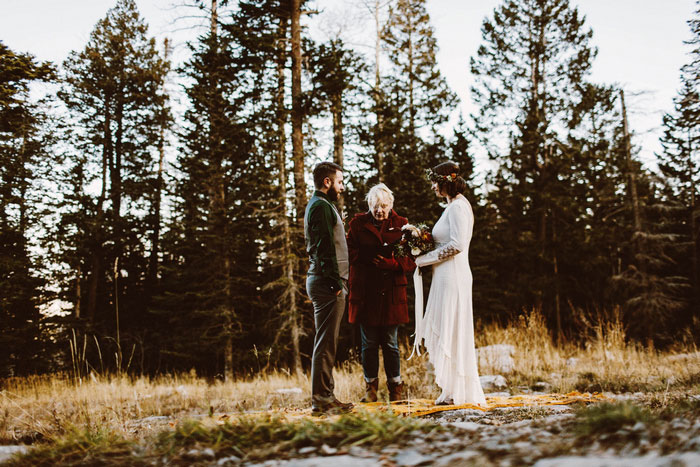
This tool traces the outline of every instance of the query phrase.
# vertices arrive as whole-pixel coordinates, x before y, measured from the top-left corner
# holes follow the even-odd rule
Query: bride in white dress
[[[417,315],[422,307],[422,293],[417,292],[416,347],[423,339],[435,372],[436,382],[443,391],[435,403],[440,404],[472,404],[485,405],[486,401],[479,379],[474,338],[472,295],[472,277],[468,256],[468,250],[473,231],[474,217],[470,203],[462,194],[467,184],[459,175],[459,166],[452,162],[445,162],[428,171],[432,186],[437,196],[446,198],[448,204],[432,231],[436,246],[435,250],[416,258],[415,262],[418,267],[433,266],[432,281],[424,318]]]

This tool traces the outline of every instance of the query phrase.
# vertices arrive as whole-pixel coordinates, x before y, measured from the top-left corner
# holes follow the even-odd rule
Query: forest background
[[[199,374],[226,378],[272,368],[299,370],[308,366],[313,334],[311,307],[304,290],[303,211],[311,190],[309,170],[318,160],[333,160],[346,167],[347,191],[339,206],[350,214],[367,209],[363,198],[370,185],[383,180],[396,194],[395,210],[415,222],[435,223],[442,209],[430,191],[423,170],[449,158],[461,164],[477,219],[470,255],[474,277],[474,304],[477,323],[505,322],[527,309],[540,311],[556,341],[584,341],[590,316],[621,317],[630,339],[657,347],[692,344],[700,333],[698,258],[698,172],[700,53],[700,11],[688,19],[687,63],[681,68],[677,94],[663,118],[661,148],[650,163],[640,164],[641,148],[628,121],[629,93],[619,84],[591,82],[591,71],[596,55],[592,30],[575,4],[565,0],[503,0],[483,22],[479,49],[469,62],[473,115],[460,115],[457,97],[438,68],[435,32],[423,0],[358,0],[353,6],[372,20],[371,47],[360,50],[345,41],[342,23],[323,41],[309,33],[309,25],[324,18],[319,4],[297,0],[199,1],[184,10],[206,20],[206,28],[192,29],[185,60],[174,62],[171,44],[155,41],[133,0],[118,0],[95,27],[86,44],[61,63],[46,63],[0,44],[0,376],[16,376],[70,369],[78,361],[90,370],[151,374],[194,370]],[[356,358],[356,330],[344,325],[339,360]],[[406,341],[411,324],[401,331]]]

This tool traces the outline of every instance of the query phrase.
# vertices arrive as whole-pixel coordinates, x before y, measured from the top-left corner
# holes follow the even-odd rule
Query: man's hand
[[[344,287],[342,283],[339,283],[331,278],[326,279],[330,281],[329,287],[332,292],[337,296],[339,296],[342,292]]]

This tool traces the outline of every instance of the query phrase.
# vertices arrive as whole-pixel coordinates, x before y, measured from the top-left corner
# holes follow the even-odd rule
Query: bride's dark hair
[[[436,181],[441,191],[447,194],[451,198],[465,192],[467,188],[466,181],[459,175],[460,169],[459,165],[457,163],[450,161],[439,164],[431,169],[432,175],[431,180]]]

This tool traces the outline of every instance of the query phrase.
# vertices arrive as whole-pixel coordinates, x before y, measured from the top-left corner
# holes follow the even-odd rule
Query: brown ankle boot
[[[375,379],[373,382],[369,383],[366,382],[366,391],[365,395],[361,400],[361,402],[377,402],[378,398],[377,399],[378,385],[378,379]]]
[[[397,383],[393,383],[389,382],[388,384],[389,394],[390,401],[398,401],[406,399],[405,394],[405,385],[401,382]]]

